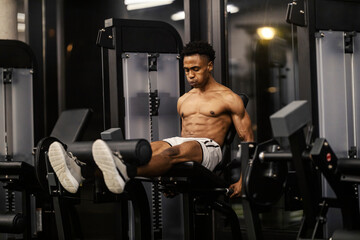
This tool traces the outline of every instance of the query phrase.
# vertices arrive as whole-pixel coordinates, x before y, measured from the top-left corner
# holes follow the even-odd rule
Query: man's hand
[[[231,185],[230,186],[229,188],[233,190],[233,192],[230,197],[231,198],[236,198],[241,196],[242,186],[242,177],[240,177],[239,181]]]

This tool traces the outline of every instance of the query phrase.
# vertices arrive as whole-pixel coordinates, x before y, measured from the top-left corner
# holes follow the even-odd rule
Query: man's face
[[[207,83],[210,78],[212,69],[213,69],[213,63],[206,58],[208,57],[197,54],[189,56],[185,56],[183,61],[183,65],[187,79],[187,80],[192,87],[197,88],[203,87]]]

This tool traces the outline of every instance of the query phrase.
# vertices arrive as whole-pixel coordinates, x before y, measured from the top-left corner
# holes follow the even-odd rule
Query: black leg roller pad
[[[148,141],[144,139],[135,139],[133,140],[111,141],[106,141],[106,142],[112,151],[120,153],[122,157],[125,162],[137,166],[146,165],[150,160],[152,152],[151,147]],[[68,151],[73,153],[78,159],[86,163],[93,161],[92,154],[92,146],[93,142],[75,142],[68,145]]]
[[[147,140],[143,139],[134,139],[136,140],[108,141],[106,142],[112,151],[120,153],[122,157],[125,162],[134,166],[139,166],[147,164],[150,161],[152,152],[150,144]],[[47,169],[50,167],[45,158],[50,145],[55,141],[62,142],[57,139],[52,137],[48,137],[41,140],[38,144],[35,153],[35,162],[36,174],[39,181],[44,190],[48,190],[48,183],[49,179],[47,175]],[[93,142],[75,142],[67,145],[63,144],[65,149],[70,152],[80,160],[80,161],[90,165],[95,165],[92,155],[92,146]]]
[[[0,232],[5,233],[23,233],[24,229],[24,219],[23,214],[19,213],[6,213],[0,215]]]

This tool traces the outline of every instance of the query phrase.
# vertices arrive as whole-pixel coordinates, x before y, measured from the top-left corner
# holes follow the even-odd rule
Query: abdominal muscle
[[[181,136],[183,137],[204,138],[208,138],[213,140],[222,146],[226,134],[231,123],[231,119],[230,116],[225,114],[221,116],[213,117],[208,117],[198,113],[187,117],[182,119],[182,131]]]

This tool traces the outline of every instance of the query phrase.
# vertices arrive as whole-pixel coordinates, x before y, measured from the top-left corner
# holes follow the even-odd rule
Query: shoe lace
[[[113,154],[115,156],[122,162],[124,163],[123,158],[119,151],[114,151]]]
[[[86,164],[86,163],[81,161],[76,157],[71,153],[73,152],[67,152],[68,156],[73,159],[75,163],[79,166],[85,166]]]

